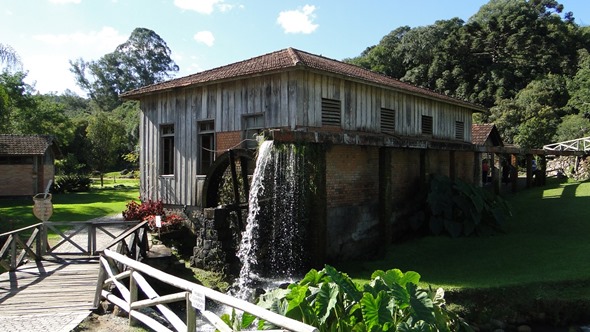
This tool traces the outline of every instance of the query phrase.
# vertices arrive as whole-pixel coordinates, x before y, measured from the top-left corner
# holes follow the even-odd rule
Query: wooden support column
[[[511,182],[512,192],[516,192],[518,187],[518,159],[516,154],[512,154],[511,157],[511,161],[510,163],[512,167],[511,166],[511,171],[510,178]]]
[[[386,244],[389,244],[392,240],[392,226],[390,222],[393,211],[393,192],[392,175],[393,171],[391,166],[392,164],[393,153],[391,148],[383,147],[379,149],[379,221],[380,241],[382,245],[378,246],[379,254],[380,256],[385,254]]]
[[[474,184],[479,187],[483,187],[482,176],[482,153],[478,152],[477,151],[474,155]]]
[[[538,183],[543,186],[546,184],[546,180],[547,172],[546,167],[547,169],[547,160],[545,155],[540,155],[540,161],[538,166],[539,170],[538,174],[539,176]]]

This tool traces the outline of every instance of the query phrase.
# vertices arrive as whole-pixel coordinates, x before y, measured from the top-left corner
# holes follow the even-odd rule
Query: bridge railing
[[[53,244],[49,242],[46,243],[44,253],[53,254],[97,255],[101,252],[99,251],[107,247],[101,247],[97,240],[97,235],[106,235],[106,238],[114,239],[118,237],[122,231],[127,231],[130,227],[138,225],[140,221],[88,221],[84,222],[44,222],[44,233],[43,239],[47,239],[49,231],[58,236],[57,242]],[[62,229],[67,227],[67,231]]]
[[[0,243],[4,243],[0,251],[0,266],[8,271],[13,271],[24,262],[25,257],[29,257],[40,261],[43,250],[43,238],[42,240],[43,226],[42,222],[33,225],[8,232],[0,234]],[[28,239],[23,239],[28,236]]]
[[[106,249],[100,259],[101,265],[95,303],[97,307],[101,297],[106,299],[129,313],[130,325],[134,325],[136,321],[140,321],[155,331],[196,331],[196,323],[197,311],[206,320],[218,330],[223,332],[232,331],[216,314],[206,309],[206,299],[211,300],[223,305],[251,314],[284,330],[299,332],[317,332],[316,328],[295,320],[280,315],[243,300],[216,291],[203,286],[166,273],[113,251]],[[172,294],[160,295],[154,289],[146,277],[157,280],[178,289],[178,292]],[[140,309],[154,306],[173,328],[172,330],[157,320],[140,311]],[[181,318],[166,305],[173,302],[184,302],[186,317]],[[143,292],[145,299],[139,299],[139,289]],[[125,266],[124,270],[116,267],[121,265]]]
[[[99,254],[103,250],[117,245],[119,252],[137,259],[148,251],[147,221],[142,222],[136,221],[87,221],[85,222],[51,222],[39,223],[26,227],[0,234],[0,266],[7,271],[13,271],[24,262],[27,257],[36,260],[41,260],[44,255],[83,255],[94,256]],[[100,244],[96,239],[103,234],[107,235],[101,237],[113,239],[109,242]],[[58,235],[56,240],[53,234]]]

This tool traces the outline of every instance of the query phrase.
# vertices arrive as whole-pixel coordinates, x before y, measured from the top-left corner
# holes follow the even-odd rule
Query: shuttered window
[[[455,139],[463,140],[464,138],[464,122],[460,121],[456,121],[455,124]]]
[[[168,124],[166,125],[161,125],[160,129],[161,133],[161,175],[173,175],[174,173],[174,124]]]
[[[341,126],[341,101],[332,99],[322,98],[322,125],[337,126]]]
[[[383,108],[381,108],[381,132],[391,133],[395,132],[395,110]]]
[[[430,116],[422,115],[421,120],[421,126],[422,134],[425,135],[432,135],[433,133],[433,120],[432,116]]]

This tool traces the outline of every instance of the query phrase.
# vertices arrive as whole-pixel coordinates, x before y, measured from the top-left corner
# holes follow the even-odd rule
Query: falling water
[[[242,234],[241,241],[238,250],[237,255],[242,264],[239,276],[234,285],[237,291],[236,295],[241,298],[246,298],[250,297],[251,291],[252,276],[253,272],[252,269],[256,262],[255,248],[254,243],[257,239],[259,225],[257,221],[257,216],[260,210],[259,198],[264,192],[264,184],[263,184],[265,169],[270,160],[273,145],[273,141],[264,141],[259,148],[256,163],[249,194],[249,204],[247,222],[246,228]]]
[[[273,279],[280,278],[284,281],[288,280],[301,270],[303,263],[303,243],[302,239],[305,210],[302,206],[303,198],[304,178],[301,174],[305,162],[303,154],[297,153],[294,145],[280,145],[280,148],[273,148],[273,141],[266,141],[260,146],[249,194],[249,207],[246,228],[243,232],[237,255],[242,264],[239,277],[232,288],[234,295],[244,299],[251,299],[254,287],[264,287],[261,283],[272,283]]]

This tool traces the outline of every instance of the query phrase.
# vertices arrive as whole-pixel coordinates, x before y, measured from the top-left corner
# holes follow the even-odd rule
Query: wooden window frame
[[[169,176],[174,176],[175,158],[175,128],[174,124],[160,124],[160,131],[161,153],[160,160],[161,164],[160,171],[160,175]]]
[[[216,148],[215,123],[213,119],[198,121],[197,125],[198,133],[198,169],[197,171],[199,175],[203,175],[208,173],[209,169],[215,160],[216,154],[215,152]],[[207,146],[204,146],[204,140],[209,139]]]
[[[244,136],[245,144],[244,144],[246,148],[256,148],[259,144],[254,140],[254,136],[260,134],[265,127],[265,121],[264,112],[259,112],[261,113],[246,114],[242,116],[242,120],[244,131]],[[255,123],[250,123],[252,119]]]

